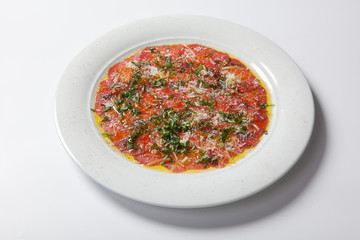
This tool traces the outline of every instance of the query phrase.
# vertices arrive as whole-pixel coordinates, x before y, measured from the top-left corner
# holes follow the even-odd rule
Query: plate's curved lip
[[[232,202],[256,193],[269,186],[283,176],[296,162],[304,151],[311,136],[314,122],[314,104],[310,88],[300,70],[290,56],[271,41],[258,33],[234,23],[210,17],[187,15],[170,15],[145,19],[125,25],[113,30],[96,40],[75,57],[65,71],[57,88],[54,111],[57,131],[64,147],[70,156],[81,168],[90,177],[101,185],[115,192],[138,201],[150,204],[169,207],[207,207]],[[89,111],[93,88],[102,71],[118,57],[128,51],[159,41],[167,42],[180,38],[196,40],[212,43],[225,50],[235,50],[229,52],[235,55],[241,53],[242,59],[247,58],[249,65],[257,74],[266,79],[275,104],[274,117],[270,127],[271,131],[264,145],[249,161],[226,168],[199,174],[171,174],[159,172],[143,168],[128,161],[119,161],[119,156],[113,153],[96,132]],[[227,48],[229,43],[224,40],[211,38],[211,33],[195,33],[196,27],[206,27],[210,30],[221,26],[220,32],[228,34],[249,47],[253,52],[236,45]],[[273,158],[276,153],[269,151],[269,146],[275,142],[289,145],[291,151],[285,150],[279,158],[269,162],[265,157]],[[298,88],[295,95],[291,96],[284,89],[293,90],[289,83],[283,80],[284,76],[292,76],[292,85]],[[160,181],[165,179],[171,182],[176,189],[172,190],[166,189],[167,185]],[[302,133],[290,128],[296,124],[304,124]],[[123,42],[117,47],[108,43],[115,43],[121,35]],[[285,64],[286,70],[279,70],[274,62]],[[167,24],[183,33],[178,35],[168,28]],[[147,28],[151,26],[160,32],[151,34]],[[71,104],[79,109],[81,114],[73,114],[77,111],[69,108]],[[294,140],[286,136],[293,134],[298,138],[294,146]],[[82,84],[87,84],[86,92],[79,91]],[[130,174],[142,176],[144,180],[139,180]],[[97,55],[97,60],[89,60],[89,56]],[[293,104],[299,108],[295,110],[288,107]],[[199,189],[200,184],[206,184],[206,188]],[[189,27],[189,23],[195,24],[195,28]],[[249,175],[245,170],[252,171],[253,175]],[[85,66],[87,73],[81,71]],[[135,44],[129,44],[130,38]],[[127,185],[120,181],[127,180]],[[275,59],[267,59],[271,55]],[[304,122],[297,120],[299,116]],[[104,159],[99,161],[99,155]],[[258,55],[263,58],[257,60]],[[290,99],[290,102],[281,102]],[[277,144],[276,149],[281,149]],[[189,29],[183,30],[184,26]]]

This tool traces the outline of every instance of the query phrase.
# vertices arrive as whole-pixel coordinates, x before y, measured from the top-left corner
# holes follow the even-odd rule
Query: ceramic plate
[[[57,129],[61,140],[66,150],[84,172],[101,185],[115,192],[132,199],[151,204],[172,207],[204,207],[228,203],[251,195],[267,187],[286,173],[300,157],[310,138],[314,120],[314,105],[310,89],[302,73],[292,59],[275,44],[263,36],[237,24],[213,18],[194,16],[163,16],[143,20],[120,27],[102,36],[87,47],[72,61],[63,74],[56,93],[55,114]],[[272,108],[271,120],[268,130],[269,134],[263,137],[259,145],[244,158],[225,168],[195,173],[183,173],[177,174],[150,169],[127,160],[106,143],[99,133],[90,110],[93,104],[97,86],[103,75],[111,65],[125,58],[132,53],[147,46],[169,44],[173,43],[199,43],[229,53],[242,61],[265,82],[271,96],[271,102],[276,105]]]

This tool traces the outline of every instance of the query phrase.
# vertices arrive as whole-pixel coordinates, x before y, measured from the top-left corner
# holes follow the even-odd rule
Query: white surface
[[[57,128],[61,139],[69,154],[82,169],[95,181],[110,190],[135,200],[160,206],[177,207],[207,207],[235,201],[256,193],[268,186],[285,174],[296,162],[304,150],[310,138],[314,120],[314,103],[309,87],[303,75],[291,58],[281,49],[263,36],[240,25],[214,18],[183,15],[172,15],[159,17],[147,18],[118,28],[104,35],[85,48],[71,63],[65,71],[59,83],[56,94],[55,115]],[[104,74],[114,63],[126,58],[130,54],[148,46],[179,43],[179,42],[200,43],[227,52],[240,59],[262,78],[271,93],[271,103],[275,105],[271,110],[271,123],[268,129],[269,133],[256,148],[235,164],[225,168],[193,174],[176,174],[151,170],[132,163],[111,148],[100,135],[89,109],[93,106],[95,91]]]
[[[337,239],[359,239],[360,165],[358,150],[359,146],[359,92],[360,84],[358,71],[360,62],[360,16],[358,12],[360,5],[358,1],[254,1],[220,3],[216,1],[208,4],[204,1],[173,2],[139,1],[134,2],[128,1],[121,3],[117,1],[92,3],[86,1],[72,2],[28,1],[0,3],[0,64],[1,68],[0,101],[2,109],[0,143],[0,214],[0,239],[201,239]],[[53,113],[55,90],[61,74],[74,56],[95,38],[118,26],[147,16],[162,15],[168,12],[209,15],[233,21],[259,32],[272,40],[292,56],[304,73],[310,83],[315,98],[316,114],[315,130],[307,150],[296,166],[284,178],[268,189],[250,198],[220,207],[188,210],[160,208],[134,202],[111,193],[91,181],[66,154],[56,134]]]

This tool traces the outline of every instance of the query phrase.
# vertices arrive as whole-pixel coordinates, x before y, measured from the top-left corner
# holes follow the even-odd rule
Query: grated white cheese
[[[184,163],[188,160],[190,159],[187,157],[184,158],[180,161],[183,163]]]
[[[214,126],[217,126],[219,124],[221,117],[220,115],[216,110],[215,115],[212,119],[212,122]]]
[[[162,71],[158,68],[154,66],[146,65],[148,66],[144,66],[143,68],[143,71],[144,73],[149,75],[150,76],[155,76],[160,74],[161,72]]]
[[[105,107],[112,107],[113,105],[112,101],[110,100],[112,99],[107,99],[109,100],[104,100],[104,101],[103,103]]]
[[[183,55],[184,56],[186,60],[190,60],[190,61],[196,57],[196,54],[192,51],[193,50],[186,45],[182,45],[185,47],[186,47],[186,49]]]
[[[179,138],[181,138],[180,141],[182,143],[186,143],[189,139],[191,132],[186,132]]]
[[[233,73],[229,73],[224,77],[226,77],[225,82],[227,87],[228,86],[233,85],[235,82],[235,75]]]
[[[200,46],[196,46],[198,47],[194,48],[195,49],[193,50],[198,52],[205,49],[205,47]]]
[[[205,119],[209,118],[209,114],[204,112],[197,112],[197,113],[194,118],[193,120],[197,122]]]
[[[134,69],[138,68],[130,61],[128,63],[127,61],[126,67],[133,69]]]

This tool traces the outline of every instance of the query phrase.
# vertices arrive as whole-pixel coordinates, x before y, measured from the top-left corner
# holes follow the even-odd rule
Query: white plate
[[[314,119],[314,105],[310,89],[302,73],[290,57],[270,40],[255,32],[234,23],[208,17],[190,16],[163,16],[143,20],[120,27],[104,35],[82,51],[71,63],[63,74],[56,93],[55,114],[57,129],[65,149],[81,168],[94,180],[108,189],[135,200],[156,205],[174,207],[203,207],[223,204],[243,198],[262,190],[273,183],[288,171],[300,157],[306,146],[311,135]],[[90,110],[93,104],[97,84],[108,67],[132,53],[147,46],[165,44],[169,43],[200,43],[231,54],[243,61],[265,82],[270,92],[273,105],[269,134],[263,138],[259,145],[243,159],[228,167],[199,173],[186,173],[176,174],[152,170],[131,162],[112,149],[103,139],[94,123],[93,116]]]

